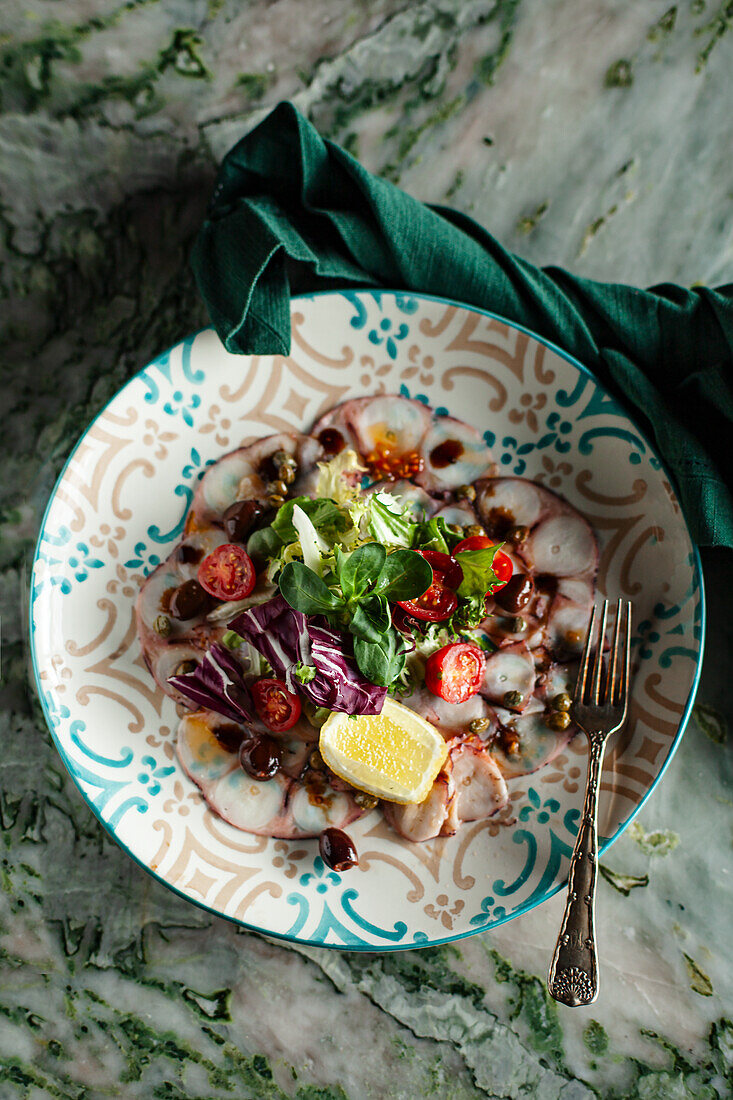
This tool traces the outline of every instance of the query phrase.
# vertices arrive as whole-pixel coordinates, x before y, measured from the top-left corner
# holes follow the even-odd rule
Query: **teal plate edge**
[[[40,677],[36,658],[34,612],[35,599],[31,588],[29,603],[29,641],[34,684],[47,726],[63,764],[87,805],[107,833],[136,864],[157,881],[187,902],[216,917],[274,940],[333,950],[367,953],[382,953],[434,947],[465,939],[498,927],[536,908],[565,887],[566,879],[548,890],[546,894],[479,928],[423,943],[384,945],[334,944],[281,933],[223,914],[202,902],[197,901],[170,883],[144,863],[121,841],[76,781],[54,729],[46,700],[40,688]],[[609,849],[638,815],[664,775],[678,748],[690,717],[699,685],[704,655],[706,626],[706,601],[701,558],[682,510],[681,516],[693,547],[695,579],[700,601],[700,643],[693,682],[673,741],[658,774],[642,799],[628,818],[610,838],[600,838],[599,857]],[[485,309],[442,296],[387,288],[357,287],[348,289],[349,294],[408,294],[416,299],[438,302],[478,313],[523,332],[555,353],[590,379],[607,396],[611,395],[587,367],[560,347],[524,326]],[[31,569],[33,576],[44,536],[47,519],[53,500],[70,464],[88,432],[116,398],[116,392],[86,427],[68,456],[55,482],[42,518]],[[657,460],[672,486],[676,484],[670,470],[626,407],[622,405],[625,414]],[[345,292],[341,289],[310,292],[291,296],[293,301],[302,301]],[[124,388],[149,369],[149,362],[126,381]],[[160,355],[167,355],[180,344],[180,340]],[[207,329],[202,329],[181,339],[190,339]]]

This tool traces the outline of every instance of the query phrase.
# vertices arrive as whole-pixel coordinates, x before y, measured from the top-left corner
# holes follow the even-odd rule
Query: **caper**
[[[507,534],[507,540],[512,542],[519,543],[526,541],[529,535],[530,531],[529,527],[525,525],[517,525],[510,529]]]
[[[288,490],[288,485],[282,480],[274,480],[269,487],[270,495],[287,496]]]
[[[526,621],[521,617],[518,616],[510,621],[510,631],[513,633],[520,633],[526,630]]]
[[[466,537],[482,536],[485,535],[485,531],[483,527],[476,524],[472,524],[465,527],[465,533]]]
[[[186,659],[179,662],[174,671],[174,675],[181,676],[191,673],[197,668],[197,662],[192,659]]]
[[[456,491],[456,497],[460,500],[466,500],[472,502],[476,500],[476,488],[471,484],[467,484],[459,487]]]
[[[561,712],[568,712],[572,705],[572,698],[568,693],[564,692],[558,694],[551,699],[550,705],[553,710]]]
[[[470,733],[479,734],[486,731],[490,727],[491,723],[490,718],[477,718],[472,720],[469,724]]]
[[[522,692],[515,690],[505,692],[503,699],[503,703],[505,707],[511,708],[520,706],[523,700]]]
[[[295,481],[296,475],[296,470],[295,466],[285,465],[278,466],[278,478],[287,485],[291,484]]]
[[[448,530],[455,534],[463,536],[463,527],[458,524],[447,524]]]
[[[354,793],[354,801],[363,809],[372,809],[377,806],[379,800],[375,796],[359,790]]]
[[[157,634],[165,638],[171,635],[172,625],[170,620],[167,616],[160,614],[162,615],[157,616],[153,624],[153,628]]]
[[[279,507],[285,503],[285,495],[273,493],[269,497],[269,503],[274,507]]]
[[[545,724],[551,729],[558,732],[567,729],[571,721],[569,714],[564,711],[551,711],[545,718]]]
[[[297,467],[297,461],[293,455],[282,449],[275,452],[272,456],[272,462],[275,467],[283,467],[288,466]]]
[[[315,770],[323,770],[325,765],[322,757],[318,749],[313,749],[309,755],[308,759],[308,763],[311,768]]]

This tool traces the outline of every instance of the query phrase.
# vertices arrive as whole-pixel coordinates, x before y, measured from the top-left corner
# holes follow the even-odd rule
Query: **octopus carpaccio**
[[[281,737],[282,764],[274,778],[255,781],[240,767],[238,751],[245,730],[209,710],[188,711],[191,704],[167,681],[171,675],[200,661],[208,646],[221,638],[238,608],[206,599],[192,604],[185,619],[169,619],[165,637],[156,627],[186,583],[194,579],[202,557],[224,542],[245,541],[243,533],[254,517],[272,515],[273,456],[286,452],[298,473],[288,493],[307,495],[314,489],[318,466],[347,447],[354,450],[369,473],[366,490],[385,488],[411,510],[481,531],[503,543],[515,570],[510,586],[487,604],[487,615],[480,628],[491,643],[481,690],[462,704],[447,703],[423,687],[400,699],[441,731],[449,746],[447,760],[426,800],[418,805],[380,804],[386,820],[402,837],[415,842],[455,833],[463,822],[487,818],[508,802],[507,781],[541,768],[560,752],[576,731],[572,724],[557,730],[547,723],[548,702],[572,687],[594,597],[599,548],[593,529],[579,512],[543,485],[518,477],[501,476],[481,433],[466,423],[435,413],[424,403],[392,395],[351,399],[322,416],[309,435],[290,433],[269,436],[221,457],[201,478],[185,523],[183,539],[145,582],[137,602],[138,631],[145,659],[160,689],[186,708],[176,735],[178,760],[214,812],[238,829],[279,838],[317,837],[326,827],[343,828],[374,808],[360,793],[326,770],[317,752],[318,731],[303,717]],[[248,603],[267,600],[275,590],[261,575]]]

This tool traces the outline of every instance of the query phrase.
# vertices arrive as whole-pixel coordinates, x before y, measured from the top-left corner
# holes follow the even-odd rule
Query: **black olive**
[[[244,500],[233,503],[223,514],[223,522],[225,531],[229,539],[233,542],[242,543],[260,518],[264,515],[267,510],[266,505],[256,500]]]
[[[343,872],[358,864],[358,857],[356,849],[349,836],[339,828],[329,827],[321,832],[319,839],[319,850],[321,857],[326,865],[337,872]]]
[[[494,595],[495,603],[503,610],[514,613],[518,612],[524,608],[532,597],[534,586],[532,579],[527,573],[515,573],[504,587]]]
[[[281,762],[281,755],[280,748],[273,738],[264,735],[253,737],[243,742],[240,749],[240,762],[243,769],[254,779],[262,781],[272,778],[278,772]]]
[[[173,593],[170,600],[169,611],[171,616],[179,620],[188,620],[204,613],[210,609],[213,603],[212,599],[200,584],[194,578],[181,584]]]

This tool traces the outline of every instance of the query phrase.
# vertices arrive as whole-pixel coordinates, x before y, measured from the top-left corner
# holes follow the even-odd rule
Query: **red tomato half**
[[[274,732],[283,732],[294,726],[301,714],[301,701],[297,695],[289,691],[285,683],[277,678],[265,678],[255,681],[251,688],[254,705],[258,715],[266,726]]]
[[[398,605],[411,616],[417,619],[433,622],[442,621],[450,617],[456,609],[458,601],[456,594],[440,580],[436,579],[424,594],[416,599],[405,601],[398,601]]]
[[[513,567],[511,559],[499,549],[493,560],[493,570],[499,582],[491,588],[490,593],[496,592],[508,582],[513,573]],[[495,541],[486,536],[475,535],[462,540],[453,550],[454,556],[464,551],[474,551],[489,548],[495,545]]]
[[[457,589],[463,578],[463,574],[459,564],[449,555],[443,552],[431,550],[418,550],[417,552],[430,564],[433,569],[435,577],[452,589]]]
[[[202,560],[198,570],[198,581],[209,594],[220,600],[227,601],[242,599],[250,595],[255,585],[256,578],[254,566],[249,556],[241,546],[229,543],[220,546]]]
[[[425,682],[428,689],[434,694],[450,703],[462,703],[475,694],[480,687],[484,674],[486,659],[482,650],[474,644],[462,642],[445,645],[429,657],[426,665]]]

